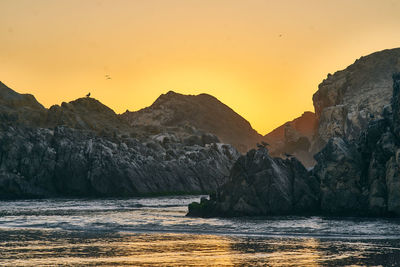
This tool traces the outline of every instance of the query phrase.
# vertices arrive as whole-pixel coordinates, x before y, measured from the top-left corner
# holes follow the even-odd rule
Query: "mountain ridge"
[[[185,95],[170,91],[159,96],[152,105],[135,112],[128,111],[120,115],[127,120],[130,125],[134,126],[143,125],[166,126],[171,126],[190,125],[201,130],[212,133],[220,138],[222,142],[230,143],[243,153],[256,146],[256,143],[262,140],[262,136],[252,128],[250,123],[232,109],[213,96],[204,93],[197,95]]]
[[[239,155],[236,149],[230,145],[221,143],[217,137],[209,133],[190,127],[132,127],[119,115],[96,99],[86,97],[58,105],[54,105],[47,109],[40,105],[32,95],[20,94],[2,84],[0,91],[0,199],[9,198],[64,197],[70,196],[89,197],[106,197],[137,196],[153,194],[196,193],[206,193],[214,190],[226,181],[230,167]]]

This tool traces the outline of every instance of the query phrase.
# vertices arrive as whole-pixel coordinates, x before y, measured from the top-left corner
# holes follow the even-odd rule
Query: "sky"
[[[259,133],[265,134],[284,123],[299,116],[305,111],[313,111],[312,96],[318,89],[318,85],[327,75],[348,66],[361,56],[385,49],[400,47],[400,0],[281,0],[277,1],[259,0],[24,0],[0,0],[0,81],[20,93],[32,93],[45,107],[74,100],[91,92],[92,96],[119,113],[129,110],[138,110],[152,104],[158,96],[171,90],[185,94],[207,93],[213,95],[248,120]]]

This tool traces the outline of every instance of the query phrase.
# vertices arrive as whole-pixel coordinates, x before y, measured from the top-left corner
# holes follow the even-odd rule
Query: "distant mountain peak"
[[[229,107],[210,94],[186,95],[170,91],[165,94],[160,95],[152,105],[136,112],[125,112],[122,116],[128,121],[130,125],[143,125],[170,126],[189,125],[201,130],[217,135],[223,142],[233,144],[240,152],[245,152],[249,149],[255,147],[256,142],[260,141],[261,137],[251,126],[249,122],[242,117]]]

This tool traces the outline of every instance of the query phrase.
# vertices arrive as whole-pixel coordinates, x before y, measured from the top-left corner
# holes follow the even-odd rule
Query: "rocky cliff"
[[[187,145],[172,141],[173,136],[156,136],[143,143],[134,138],[123,138],[111,139],[100,137],[92,132],[62,127],[56,127],[52,129],[36,128],[19,128],[9,127],[0,131],[0,198],[35,197],[64,196],[134,196],[150,194],[194,193],[207,192],[214,190],[225,182],[229,174],[229,169],[238,155],[235,149],[228,145],[216,143],[197,145]]]
[[[222,142],[231,144],[243,153],[254,147],[263,138],[251,126],[249,122],[235,112],[230,108],[211,95],[206,94],[194,95],[183,95],[171,91],[160,96],[151,106],[135,112],[127,112],[121,115],[133,126],[161,126],[176,127],[189,126],[216,135]]]
[[[392,96],[392,81],[391,74],[400,71],[400,48],[385,50],[362,57],[343,70],[328,75],[318,87],[317,91],[313,96],[313,102],[315,110],[315,116],[307,112],[300,117],[279,127],[264,137],[270,145],[271,155],[282,157],[282,153],[289,153],[295,155],[305,166],[310,167],[316,165],[313,155],[320,151],[328,143],[331,138],[338,137],[348,140],[357,140],[371,121],[382,118],[383,109],[390,104]],[[301,128],[296,125],[298,121],[302,122],[306,127]],[[310,143],[309,145],[305,137]]]
[[[348,140],[357,140],[361,132],[366,129],[369,122],[376,119],[382,118],[382,112],[385,106],[389,105],[392,97],[392,74],[396,72],[400,71],[400,48],[385,50],[368,55],[357,60],[345,69],[329,75],[319,86],[317,91],[313,96],[313,101],[316,115],[318,122],[317,134],[313,145],[312,152],[317,152],[333,137],[341,137]]]
[[[400,216],[400,178],[399,173],[400,133],[399,129],[400,97],[400,74],[394,74],[393,79],[393,96],[390,105],[386,106],[379,118],[370,122],[364,131],[360,132],[360,138],[356,141],[348,141],[338,137],[330,140],[327,145],[316,157],[317,162],[314,172],[321,180],[321,208],[327,212],[332,213],[345,211],[349,213],[360,212],[376,215],[386,214]]]
[[[201,203],[194,203],[189,206],[189,215],[200,216],[263,215],[286,213],[295,214],[303,212],[310,212],[327,215],[345,215],[392,216],[400,216],[400,74],[394,74],[392,85],[392,98],[389,105],[385,106],[381,113],[368,123],[364,130],[359,133],[359,139],[351,140],[340,137],[330,138],[327,144],[315,157],[317,163],[313,170],[307,172],[299,166],[298,162],[294,159],[284,161],[280,159],[272,159],[264,152],[251,152],[237,161],[232,169],[229,182],[216,194],[212,196],[210,200],[203,199]],[[297,177],[290,176],[294,169]]]
[[[151,127],[132,127],[126,121],[100,102],[91,98],[83,98],[46,109],[42,106],[31,95],[21,95],[2,85],[0,92],[0,198],[15,198],[61,196],[133,196],[151,194],[191,193],[210,192],[227,181],[230,167],[240,155],[232,146],[220,143],[218,137],[192,127],[159,127],[155,130]]]

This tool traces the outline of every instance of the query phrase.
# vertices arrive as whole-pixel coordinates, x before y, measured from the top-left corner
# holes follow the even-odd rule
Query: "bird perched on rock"
[[[86,96],[86,97],[90,97],[91,93],[89,92]]]
[[[264,143],[266,142],[261,143],[263,144],[257,143],[256,145],[258,149],[262,149],[262,148],[267,150],[268,152],[268,150],[265,144]]]
[[[261,144],[265,147],[270,145],[270,144],[264,141],[262,141]]]

